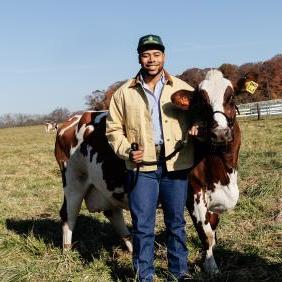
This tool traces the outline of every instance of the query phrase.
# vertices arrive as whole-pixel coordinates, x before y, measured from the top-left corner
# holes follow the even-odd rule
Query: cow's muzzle
[[[218,127],[215,128],[211,130],[211,140],[213,144],[226,144],[230,143],[233,139],[232,136],[232,132],[230,128],[229,127],[223,128],[218,126]]]

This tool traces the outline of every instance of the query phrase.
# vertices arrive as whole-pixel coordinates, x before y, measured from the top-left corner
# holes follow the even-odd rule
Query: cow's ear
[[[258,81],[259,77],[258,73],[252,71],[247,73],[237,81],[237,82],[234,86],[234,90],[235,94],[239,94],[243,92],[248,92],[252,94],[255,92],[258,86]]]
[[[172,103],[183,110],[188,110],[190,106],[192,100],[193,92],[193,91],[184,90],[180,90],[176,92],[171,96],[171,99]]]

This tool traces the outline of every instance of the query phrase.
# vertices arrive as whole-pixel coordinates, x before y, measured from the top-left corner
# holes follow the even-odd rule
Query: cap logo
[[[152,43],[159,44],[158,40],[153,37],[154,36],[150,36],[144,40],[143,43],[144,44],[149,44],[151,43],[154,44]]]

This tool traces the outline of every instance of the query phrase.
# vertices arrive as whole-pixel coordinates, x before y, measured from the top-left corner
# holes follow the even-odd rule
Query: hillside
[[[255,63],[247,63],[240,66],[226,63],[221,65],[219,69],[223,72],[224,76],[232,81],[233,85],[236,85],[240,78],[244,77],[247,72],[253,72],[257,73],[259,86],[254,95],[250,95],[247,91],[242,93],[236,97],[236,101],[238,104],[282,98],[282,55],[280,54],[266,61]],[[86,105],[88,105],[88,109],[99,110],[108,108],[111,97],[113,94],[126,80],[116,82],[109,86],[105,93],[105,99],[102,101],[97,101],[95,96],[87,96],[87,100]],[[185,70],[182,74],[176,76],[192,85],[195,89],[204,78],[206,73],[210,68],[203,69],[195,68]],[[94,93],[99,90],[91,92]]]
[[[252,71],[258,74],[258,82],[259,86],[257,90],[253,96],[247,93],[241,93],[237,98],[237,103],[243,103],[261,101],[282,98],[282,54],[274,56],[272,59],[263,62],[253,63],[247,63],[240,66],[229,64],[223,64],[218,68],[223,72],[224,76],[232,81],[233,85],[248,72]],[[204,78],[205,74],[208,69],[190,68],[192,69],[188,69],[178,76],[180,78],[190,84],[195,88],[199,83]]]

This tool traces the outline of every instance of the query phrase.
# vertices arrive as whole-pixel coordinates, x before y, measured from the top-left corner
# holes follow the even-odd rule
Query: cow
[[[58,124],[55,122],[46,122],[44,125],[44,126],[46,133],[54,132],[57,131],[58,127]]]
[[[60,213],[62,222],[63,238],[63,250],[71,249],[72,234],[83,199],[89,212],[99,212],[103,211],[105,216],[109,219],[118,235],[123,239],[128,250],[132,253],[132,246],[130,233],[125,223],[123,216],[123,209],[128,209],[128,204],[127,193],[124,188],[124,182],[126,170],[124,161],[118,158],[113,151],[107,141],[105,134],[105,122],[107,111],[87,111],[80,115],[74,116],[65,122],[60,128],[57,133],[55,145],[55,155],[61,171],[62,179],[64,190],[64,201]]]
[[[223,212],[233,209],[238,201],[239,195],[239,191],[237,182],[238,172],[238,158],[241,141],[241,135],[239,125],[236,119],[236,110],[238,110],[234,100],[235,94],[243,90],[246,84],[250,81],[257,80],[256,73],[250,73],[238,81],[234,88],[229,80],[223,77],[223,74],[218,70],[213,69],[208,71],[204,80],[199,85],[198,89],[194,95],[186,91],[181,91],[173,94],[171,98],[173,103],[184,110],[188,111],[193,121],[193,111],[196,116],[194,125],[199,126],[199,136],[194,140],[196,157],[195,164],[188,176],[189,184],[187,203],[188,210],[203,246],[204,266],[205,271],[209,273],[217,273],[219,270],[213,255],[213,248],[216,243],[216,230],[219,220],[219,215]]]
[[[237,181],[237,164],[240,145],[240,131],[236,118],[236,107],[234,101],[234,89],[230,81],[224,78],[221,72],[217,70],[210,70],[195,92],[179,91],[173,94],[171,106],[178,110],[187,110],[187,114],[191,114],[191,120],[201,127],[206,134],[195,141],[196,162],[188,177],[190,184],[187,203],[187,207],[205,250],[205,258],[204,267],[207,272],[216,273],[218,268],[214,259],[212,249],[215,244],[215,232],[219,219],[219,213],[234,208],[239,196]],[[83,199],[89,212],[104,212],[105,216],[109,219],[118,235],[123,239],[129,251],[132,252],[132,244],[130,238],[130,234],[123,217],[123,209],[128,209],[128,192],[124,185],[126,170],[124,161],[118,158],[108,143],[105,134],[107,111],[87,111],[80,115],[71,118],[61,125],[57,133],[55,147],[55,155],[61,171],[64,193],[64,200],[60,212],[63,235],[63,250],[71,249],[72,235]],[[167,156],[173,152],[166,152]],[[242,89],[236,89],[237,92]]]

